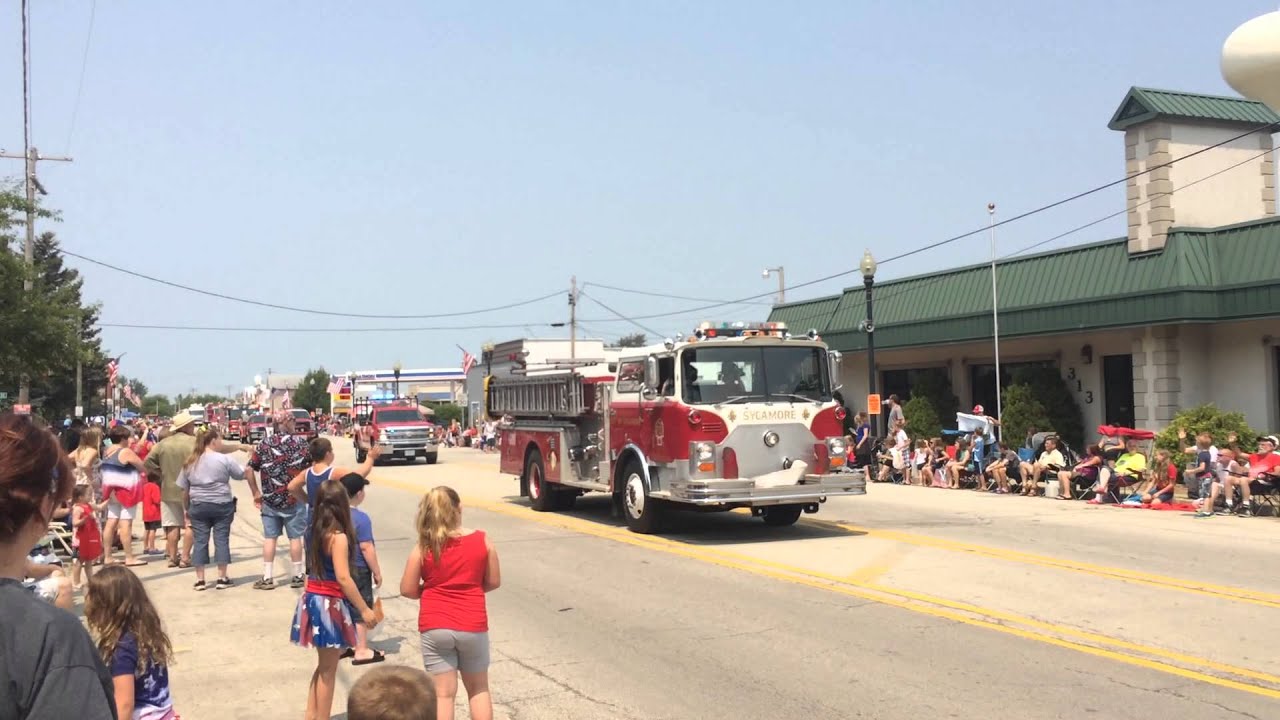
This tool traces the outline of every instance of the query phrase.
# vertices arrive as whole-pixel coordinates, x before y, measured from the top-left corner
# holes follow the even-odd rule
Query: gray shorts
[[[488,633],[477,633],[438,629],[421,632],[421,649],[425,670],[432,675],[456,671],[464,673],[473,673],[486,672],[490,663],[490,647]]]

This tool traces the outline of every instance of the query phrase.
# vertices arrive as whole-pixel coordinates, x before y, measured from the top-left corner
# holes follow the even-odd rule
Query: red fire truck
[[[690,338],[679,337],[654,347],[625,350],[616,364],[539,373],[528,367],[526,377],[492,377],[488,382],[485,407],[491,417],[502,417],[501,472],[520,476],[520,490],[538,512],[568,508],[587,491],[610,492],[631,530],[644,534],[660,531],[664,513],[679,507],[719,512],[746,506],[771,526],[795,524],[802,512],[815,512],[828,496],[866,494],[865,473],[845,466],[846,445],[842,433],[843,408],[832,398],[838,386],[840,354],[827,348],[812,330],[807,336],[791,336],[782,323],[703,324]]]

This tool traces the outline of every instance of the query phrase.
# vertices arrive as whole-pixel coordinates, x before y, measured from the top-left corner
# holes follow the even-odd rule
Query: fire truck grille
[[[414,440],[424,440],[429,438],[429,430],[421,428],[415,428],[411,429],[387,429],[388,438],[394,441],[401,440],[401,441]]]

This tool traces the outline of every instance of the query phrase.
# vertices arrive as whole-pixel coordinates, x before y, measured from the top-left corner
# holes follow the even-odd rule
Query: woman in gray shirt
[[[197,438],[195,449],[184,465],[176,482],[183,491],[183,502],[195,539],[192,561],[198,579],[193,586],[196,591],[206,590],[205,567],[209,561],[208,542],[212,531],[219,576],[214,587],[220,590],[230,588],[232,583],[228,576],[228,566],[230,561],[229,538],[230,528],[235,514],[236,504],[230,485],[231,479],[244,480],[245,468],[223,452],[218,431],[212,427]]]

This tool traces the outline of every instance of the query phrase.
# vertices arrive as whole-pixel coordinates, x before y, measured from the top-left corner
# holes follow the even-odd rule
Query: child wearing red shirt
[[[148,478],[144,485],[142,494],[143,512],[143,518],[145,530],[143,555],[159,555],[163,553],[156,546],[156,538],[157,532],[161,527],[161,493],[158,478]]]

